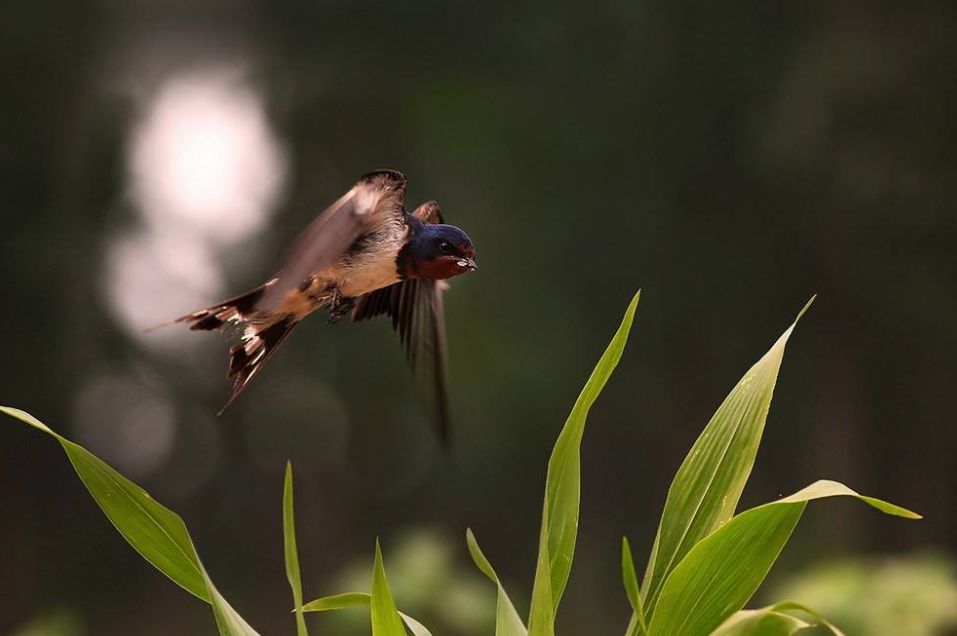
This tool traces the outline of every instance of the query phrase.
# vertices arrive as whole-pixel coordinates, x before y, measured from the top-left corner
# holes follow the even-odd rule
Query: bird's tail
[[[227,378],[235,381],[229,398],[218,414],[223,413],[239,395],[248,383],[279,347],[299,320],[291,315],[272,316],[256,311],[255,306],[266,290],[266,284],[245,294],[228,299],[216,304],[176,319],[173,323],[188,323],[191,330],[223,331],[234,343],[229,350],[230,357]]]

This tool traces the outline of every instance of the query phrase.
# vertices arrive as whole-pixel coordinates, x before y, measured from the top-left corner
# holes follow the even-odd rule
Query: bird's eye
[[[445,253],[449,253],[452,251],[452,247],[450,243],[446,241],[443,241],[439,243],[439,248],[441,252]]]

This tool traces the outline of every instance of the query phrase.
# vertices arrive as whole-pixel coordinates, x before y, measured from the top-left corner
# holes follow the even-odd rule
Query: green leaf
[[[0,411],[24,422],[51,436],[59,442],[78,475],[100,508],[120,533],[140,555],[181,587],[212,605],[219,632],[224,636],[251,636],[257,634],[223,598],[207,575],[194,548],[192,540],[181,517],[153,500],[143,489],[123,476],[90,452],[57,433],[29,414],[19,409],[0,406]]]
[[[240,616],[217,590],[203,569],[203,576],[211,597],[211,603],[219,632],[221,636],[258,636],[257,632]]]
[[[415,636],[431,636],[431,634],[427,628],[415,619],[401,612],[397,612],[407,626]]]
[[[379,542],[377,538],[375,550],[375,558],[372,577],[371,606],[372,636],[407,636],[387,583]]]
[[[813,626],[812,624],[790,614],[773,611],[768,608],[757,610],[742,610],[734,614],[718,629],[711,633],[711,636],[789,636],[796,632]]]
[[[922,519],[921,515],[910,510],[874,497],[862,495],[851,489],[842,483],[830,480],[818,480],[800,491],[767,505],[771,505],[787,503],[797,503],[836,496],[848,496],[856,498],[881,511],[888,514],[914,520]]]
[[[483,572],[497,587],[496,627],[495,636],[527,636],[527,631],[525,626],[491,565],[481,550],[470,527],[466,532],[466,537],[468,549],[477,568]]]
[[[886,513],[912,519],[921,518],[916,513],[875,498],[862,496],[839,482],[821,480],[790,496],[740,513],[695,545],[670,574],[663,588],[658,606],[651,620],[649,633],[653,636],[680,634],[684,636],[707,635],[743,606],[757,589],[783,548],[809,500],[835,496],[852,496]]]
[[[787,600],[759,609],[738,611],[730,617],[709,636],[787,636],[801,630],[819,625],[826,628],[835,636],[844,636],[840,630],[828,621],[817,611],[805,605]],[[816,622],[810,623],[794,615],[798,612],[812,616]]]
[[[344,593],[325,597],[315,600],[303,606],[303,610],[307,612],[315,611],[319,612],[357,607],[371,607],[371,595],[367,593]],[[397,612],[402,619],[415,636],[431,636],[430,631],[415,619],[401,612]]]
[[[342,593],[319,598],[303,605],[303,612],[317,612],[337,610],[359,607],[370,607],[371,595],[367,593]]]
[[[577,534],[580,500],[580,446],[588,413],[617,364],[626,344],[641,292],[635,294],[625,313],[621,324],[581,392],[558,438],[548,464],[538,559],[532,597],[528,632],[534,636],[550,636],[554,631],[554,618],[568,578],[573,558]]]
[[[284,551],[286,574],[292,591],[295,608],[297,633],[298,636],[308,636],[301,603],[303,598],[294,519],[293,484],[293,479],[291,463],[287,461],[284,481],[283,506]]]
[[[621,562],[623,585],[628,599],[633,611],[632,619],[626,631],[627,635],[638,634],[647,634],[647,628],[633,558],[630,545],[626,537],[622,537],[622,553]]]
[[[761,359],[746,373],[719,407],[681,465],[670,487],[643,583],[642,592],[646,614],[653,617],[662,586],[669,574],[695,544],[732,516],[749,475],[759,446],[777,377],[787,342],[797,322],[813,301],[813,296],[792,324]]]

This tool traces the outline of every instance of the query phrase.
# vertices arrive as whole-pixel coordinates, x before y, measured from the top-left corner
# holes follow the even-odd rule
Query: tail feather
[[[172,323],[188,323],[191,330],[222,331],[231,339],[239,341],[229,349],[230,359],[226,378],[234,380],[232,391],[226,403],[219,412],[220,415],[232,404],[248,383],[280,346],[299,320],[288,315],[280,316],[277,321],[274,317],[256,313],[255,307],[272,281],[246,293],[178,318]]]
[[[177,323],[190,323],[190,330],[218,330],[230,323],[237,325],[247,322],[257,302],[262,296],[267,288],[268,284],[241,295],[230,298],[211,306],[181,317],[172,322]]]
[[[234,379],[234,385],[229,398],[218,414],[222,414],[238,396],[248,383],[274,353],[299,321],[289,316],[287,316],[267,326],[246,325],[239,343],[230,348],[230,361],[227,373],[227,379]]]

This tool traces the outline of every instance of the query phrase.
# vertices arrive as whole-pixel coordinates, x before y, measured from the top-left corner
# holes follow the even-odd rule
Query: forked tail
[[[238,396],[253,377],[279,347],[299,320],[287,314],[277,316],[255,311],[255,306],[266,289],[265,285],[248,293],[225,300],[219,303],[176,319],[173,323],[188,323],[191,330],[223,331],[230,340],[236,342],[229,348],[230,360],[226,377],[235,381],[229,398],[218,414],[222,414]]]

